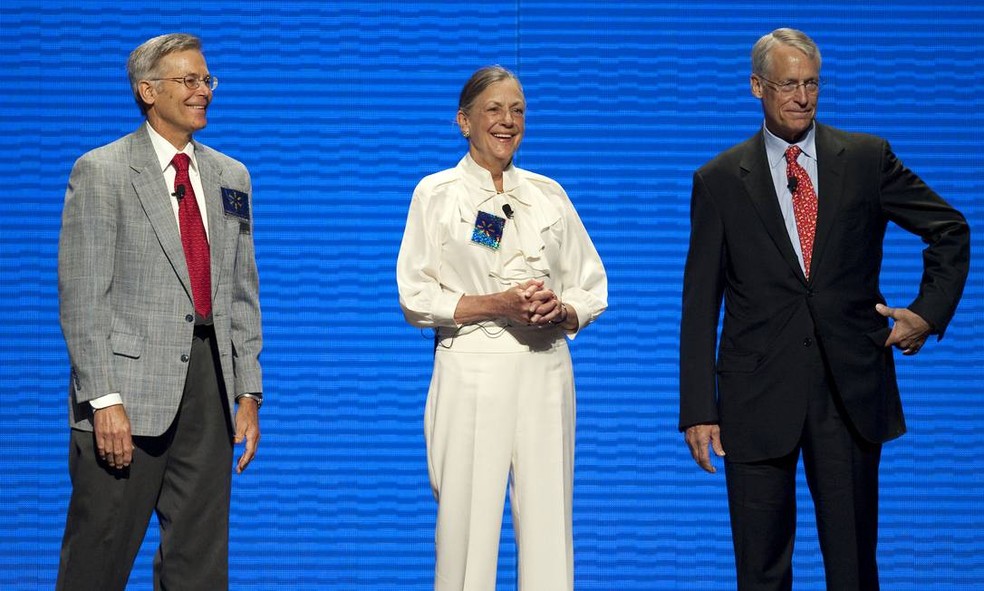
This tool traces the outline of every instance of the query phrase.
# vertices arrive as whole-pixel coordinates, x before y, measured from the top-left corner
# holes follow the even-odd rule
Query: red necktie
[[[188,170],[190,159],[187,154],[177,153],[171,161],[176,170],[175,183],[175,192],[179,197],[179,223],[182,242],[191,281],[192,292],[196,313],[203,318],[208,317],[211,311],[210,253],[208,241],[197,200],[190,179]]]
[[[812,254],[815,239],[818,204],[818,200],[813,186],[807,171],[796,161],[801,151],[797,145],[792,145],[786,150],[785,155],[787,162],[787,179],[790,179],[794,214],[801,247],[806,278],[809,279]]]

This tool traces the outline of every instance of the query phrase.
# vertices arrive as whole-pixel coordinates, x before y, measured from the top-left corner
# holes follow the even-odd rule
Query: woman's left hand
[[[540,326],[550,324],[555,324],[561,321],[563,316],[563,309],[560,301],[552,290],[544,288],[534,293],[530,298],[530,324]]]

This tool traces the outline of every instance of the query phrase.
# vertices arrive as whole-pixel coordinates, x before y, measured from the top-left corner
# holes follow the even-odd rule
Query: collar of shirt
[[[161,171],[165,171],[171,164],[173,157],[178,153],[184,153],[188,155],[190,159],[190,163],[189,168],[197,174],[197,162],[195,156],[194,142],[190,141],[182,150],[176,150],[173,145],[160,135],[148,122],[146,124],[152,144],[159,162]]]
[[[500,217],[505,214],[503,204],[524,206],[511,217],[504,227],[500,246],[489,260],[488,275],[499,280],[504,285],[514,285],[529,279],[549,276],[549,262],[543,254],[545,249],[542,232],[560,217],[560,213],[545,199],[537,199],[538,208],[531,207],[536,190],[528,183],[523,183],[521,173],[511,163],[503,172],[503,192],[499,193],[496,189],[490,172],[476,163],[467,153],[457,167],[463,181],[459,204],[459,216],[464,223],[471,223],[481,208]]]
[[[210,236],[210,231],[205,196],[197,166],[194,142],[188,142],[184,149],[179,151],[158,133],[150,124],[146,123],[149,136],[158,160],[163,179],[168,192],[173,196],[170,189],[174,186],[176,175],[176,170],[171,164],[174,155],[180,152],[188,155],[190,159],[189,170],[189,178],[198,204],[206,234],[206,236]],[[172,209],[176,222],[180,229],[179,203],[177,199],[170,199]]]
[[[498,194],[490,172],[475,162],[469,152],[460,161],[459,166],[465,179],[472,185],[481,189],[481,195],[475,195],[476,202],[472,204],[476,209],[484,202]],[[503,193],[525,205],[529,205],[529,200],[523,196],[519,190],[520,176],[513,164],[503,170]]]
[[[790,243],[800,263],[801,268],[805,270],[800,242],[796,225],[793,198],[789,185],[785,155],[785,151],[791,144],[773,134],[763,125],[765,145],[776,196]],[[815,142],[815,122],[807,132],[803,139],[796,143],[807,158],[804,168],[807,172],[814,187],[819,190],[817,182],[817,166]]]
[[[770,169],[774,169],[778,166],[782,165],[784,174],[786,164],[784,156],[787,148],[792,145],[784,140],[775,135],[763,124],[763,128],[766,150],[769,163]],[[815,161],[817,160],[815,142],[815,133],[816,127],[814,122],[801,140],[795,144],[800,147],[802,154]]]

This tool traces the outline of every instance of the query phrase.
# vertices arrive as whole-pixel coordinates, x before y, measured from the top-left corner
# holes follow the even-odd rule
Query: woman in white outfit
[[[525,98],[517,77],[500,66],[480,68],[463,87],[456,120],[470,148],[456,167],[423,178],[413,194],[397,266],[400,303],[409,324],[436,330],[434,369],[425,409],[425,432],[430,480],[437,503],[435,591],[494,591],[506,483],[509,487],[519,559],[519,584],[522,591],[573,590],[572,497],[575,403],[572,367],[567,341],[606,310],[608,281],[601,260],[563,188],[552,179],[515,167],[511,162],[525,131]]]

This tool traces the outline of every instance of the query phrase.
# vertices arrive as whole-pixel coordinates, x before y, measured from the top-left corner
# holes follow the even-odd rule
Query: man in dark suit
[[[243,471],[254,456],[259,439],[258,411],[262,398],[260,364],[261,335],[257,276],[253,245],[249,173],[240,163],[193,140],[192,134],[206,126],[206,113],[218,81],[209,72],[197,37],[173,33],[148,40],[131,53],[127,66],[134,98],[147,120],[135,132],[82,156],[73,167],[66,193],[60,239],[58,272],[61,323],[71,362],[69,397],[71,431],[69,465],[73,488],[63,540],[57,590],[123,590],[153,511],[157,512],[162,538],[154,564],[155,588],[212,591],[227,588],[228,521],[234,441],[246,443],[236,471]]]
[[[709,450],[724,458],[739,590],[791,590],[795,510],[795,475],[800,452],[814,503],[828,590],[878,590],[876,557],[878,472],[882,443],[904,434],[905,427],[893,362],[892,346],[916,355],[930,334],[941,338],[957,306],[969,269],[969,229],[963,217],[898,161],[885,141],[869,135],[849,133],[815,122],[821,60],[817,46],[803,32],[781,28],[760,38],[752,51],[751,93],[763,103],[764,128],[748,140],[722,153],[694,173],[690,246],[685,270],[681,331],[680,426],[695,462],[714,473]],[[917,298],[906,308],[888,308],[878,288],[887,222],[891,221],[925,241],[924,271]],[[722,298],[726,306],[719,344],[717,330]]]

